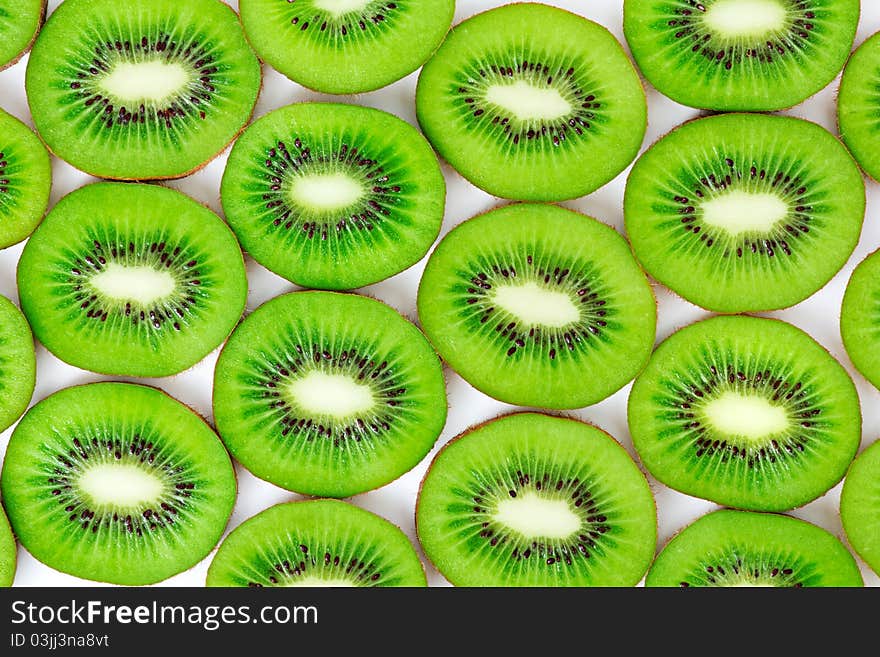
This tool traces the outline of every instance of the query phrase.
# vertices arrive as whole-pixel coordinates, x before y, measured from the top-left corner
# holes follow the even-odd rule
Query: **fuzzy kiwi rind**
[[[637,64],[647,79],[659,91],[679,103],[698,108],[722,111],[772,111],[792,107],[818,92],[834,79],[844,65],[853,43],[860,16],[860,0],[767,0],[765,9],[783,12],[782,23],[775,26],[765,25],[761,34],[737,33],[740,28],[723,17],[716,19],[734,32],[726,36],[705,22],[712,12],[712,6],[720,0],[624,0],[624,34]],[[753,7],[735,10],[741,13],[759,11]],[[729,10],[735,2],[724,0]]]
[[[275,273],[306,288],[343,290],[374,284],[413,265],[425,255],[439,233],[445,205],[446,185],[435,154],[423,136],[414,128],[392,114],[371,108],[335,103],[297,103],[266,114],[249,127],[233,147],[222,180],[221,195],[226,218],[249,255]],[[346,193],[357,190],[356,197],[337,207],[331,196],[341,183]],[[331,188],[307,193],[302,192],[299,186],[323,182]]]
[[[222,349],[215,371],[213,394],[214,417],[219,434],[234,457],[256,476],[286,489],[308,495],[341,498],[365,492],[391,482],[414,467],[431,450],[445,424],[447,411],[445,382],[441,361],[421,331],[394,309],[377,300],[359,295],[320,291],[300,291],[279,296],[261,305],[240,324]],[[317,401],[311,390],[324,390],[325,397]]]
[[[184,177],[208,164],[238,136],[250,119],[261,85],[261,66],[243,35],[236,13],[220,0],[191,0],[183,5],[172,0],[135,0],[123,6],[113,0],[66,0],[51,16],[36,41],[27,67],[26,90],[36,128],[51,152],[81,170],[97,177],[120,180],[157,180]],[[124,70],[111,85],[108,81],[121,65],[165,62],[177,65],[178,88],[153,92],[167,95],[147,97],[141,86],[135,91],[123,83],[133,75]],[[154,72],[143,76],[171,80],[166,70],[161,77]],[[68,44],[63,52],[56,51],[56,43]]]
[[[17,560],[17,545],[7,518],[2,506],[0,506],[0,588],[11,587],[15,576]]]
[[[422,328],[449,366],[478,389],[498,400],[519,405],[561,409],[578,408],[601,401],[626,385],[646,364],[654,344],[657,306],[651,287],[623,237],[600,221],[551,204],[519,203],[497,208],[463,222],[444,237],[431,254],[419,285],[417,304]],[[528,304],[516,299],[523,291],[545,301],[548,294],[568,315],[553,318],[550,324],[541,312],[531,318],[517,315]],[[497,292],[506,289],[519,306],[501,307]]]
[[[628,166],[639,152],[647,125],[647,105],[644,89],[635,69],[616,38],[603,26],[567,11],[537,3],[512,3],[480,13],[456,25],[421,71],[416,89],[416,108],[419,125],[440,155],[472,184],[495,196],[517,200],[556,201],[575,198],[592,192],[609,182]],[[539,109],[517,116],[509,106],[523,107],[522,94],[544,94],[528,105]]]
[[[625,228],[635,255],[650,276],[690,302],[719,313],[755,312],[789,307],[804,300],[826,285],[842,268],[858,243],[866,208],[864,179],[844,145],[820,125],[798,118],[769,115],[734,113],[695,119],[679,126],[658,140],[636,162],[627,179],[624,201]],[[711,207],[712,223],[706,220]]]
[[[0,5],[0,22],[5,21],[10,4],[15,4],[15,10],[19,17],[23,14],[27,14],[31,20],[24,33],[20,33],[14,43],[4,31],[0,28],[0,38],[13,46],[10,52],[9,45],[3,46],[7,48],[0,53],[0,72],[14,65],[29,51],[38,35],[45,19],[47,4],[47,0],[1,0]]]
[[[416,529],[426,556],[452,584],[462,586],[633,586],[643,577],[655,553],[657,536],[656,504],[644,474],[623,447],[612,436],[598,428],[574,418],[530,412],[504,415],[474,426],[452,439],[435,455],[421,483],[416,504]],[[569,512],[579,516],[581,526],[567,538],[527,536],[486,515],[495,506],[525,493],[567,503]],[[541,478],[524,459],[537,453],[544,446],[543,458],[559,481],[552,481],[547,472]],[[566,474],[563,464],[551,461],[565,457],[577,471]],[[505,481],[493,481],[492,474]]]
[[[822,495],[842,479],[859,446],[862,420],[858,393],[848,373],[820,344],[802,330],[780,320],[743,316],[715,316],[682,328],[658,345],[646,368],[635,380],[628,401],[627,415],[634,446],[647,470],[659,481],[681,492],[735,508],[762,511],[783,511],[798,507]],[[754,416],[763,418],[753,426],[746,422]]]
[[[802,520],[785,515],[723,509],[703,516],[674,536],[659,553],[645,578],[645,587],[757,586],[780,587],[861,587],[864,583],[856,561],[839,539],[824,529]]]
[[[31,329],[26,319],[18,308],[4,296],[0,295],[0,389],[2,396],[0,403],[0,431],[5,430],[19,418],[30,403],[35,388],[36,368],[35,346]]]
[[[840,500],[840,514],[843,526],[851,546],[876,574],[880,574],[880,440],[865,449],[851,464],[845,477]]]
[[[156,388],[136,384],[107,382],[64,388],[30,408],[11,436],[3,464],[0,487],[11,525],[23,546],[36,558],[52,568],[84,579],[126,585],[153,584],[190,568],[207,555],[218,542],[228,522],[236,497],[236,477],[229,455],[210,426],[190,408]],[[118,485],[123,476],[128,486]]]
[[[365,7],[338,14],[316,6],[313,0],[301,0],[285,4],[269,0],[240,0],[239,9],[244,30],[253,48],[261,59],[292,80],[312,90],[332,94],[353,94],[371,91],[387,86],[413,72],[427,60],[446,36],[453,19],[455,0],[373,0],[363,3]]]
[[[222,343],[238,323],[246,304],[247,280],[243,257],[234,234],[222,220],[210,210],[176,190],[154,185],[104,182],[81,187],[59,201],[27,243],[18,264],[17,278],[22,307],[38,339],[57,357],[77,367],[106,374],[155,377],[174,375],[194,365]],[[158,293],[156,283],[166,286]]]
[[[424,568],[409,538],[395,525],[377,515],[348,503],[332,499],[317,499],[278,504],[257,514],[234,529],[222,542],[208,569],[206,586],[234,587],[307,586],[422,587],[427,586]]]
[[[42,219],[48,206],[52,181],[52,175],[50,157],[43,144],[30,128],[13,116],[0,109],[0,250],[23,240],[30,235]]]

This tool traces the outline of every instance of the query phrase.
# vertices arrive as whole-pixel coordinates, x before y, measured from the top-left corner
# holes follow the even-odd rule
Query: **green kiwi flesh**
[[[553,408],[576,408],[599,402],[629,382],[646,364],[655,340],[656,303],[649,285],[624,239],[609,227],[596,220],[550,204],[516,204],[497,209],[461,223],[442,240],[429,259],[418,290],[418,312],[424,331],[447,363],[476,388],[497,399],[513,404]]]
[[[246,304],[247,282],[242,255],[233,233],[214,213],[177,191],[157,186],[99,182],[79,189],[60,200],[24,247],[17,274],[22,307],[37,337],[54,355],[77,367],[108,374],[157,377],[175,374],[195,364],[222,342],[238,322]]]
[[[880,34],[874,34],[861,45],[851,56],[843,74],[837,99],[838,121],[841,137],[864,171],[875,180],[880,178],[880,157],[877,152],[880,147],[880,120],[878,120],[878,107],[880,107],[880,91],[876,81],[880,73]]]
[[[783,109],[798,104],[830,83],[843,67],[852,46],[860,14],[860,0],[624,0],[624,33],[636,61],[648,81],[662,93],[682,104],[700,108],[727,111],[762,111]]]
[[[31,46],[43,22],[47,4],[46,0],[0,0],[0,71],[17,62],[20,58]]]
[[[4,296],[0,295],[0,431],[5,430],[21,416],[30,402],[35,387],[36,365],[34,341],[28,322],[16,306]]]
[[[272,587],[276,586],[335,587],[423,587],[427,585],[424,569],[410,541],[399,528],[379,516],[350,504],[336,500],[321,499],[279,504],[262,511],[232,531],[222,543],[208,570],[207,587]]]
[[[459,586],[633,586],[642,578],[653,557],[656,545],[656,509],[647,481],[625,450],[609,435],[592,426],[574,420],[534,413],[508,415],[471,429],[445,446],[436,456],[425,477],[417,500],[417,533],[427,556],[449,581]]]
[[[647,469],[661,482],[681,492],[737,508],[778,512],[800,506],[823,494],[840,481],[859,446],[861,435],[861,415],[858,394],[847,372],[823,347],[795,326],[776,320],[742,316],[723,316],[702,320],[679,331],[661,343],[632,387],[628,405],[628,419],[633,443]]]
[[[645,585],[649,587],[847,587],[862,587],[863,580],[855,560],[840,540],[822,528],[790,516],[728,510],[719,510],[701,517],[670,540],[657,557],[646,578]]]
[[[0,109],[0,249],[16,244],[28,236],[42,219],[48,206],[51,184],[51,165],[49,155],[37,136],[19,120]]]
[[[85,579],[128,585],[154,584],[187,569],[205,557],[221,538],[236,499],[236,479],[229,456],[210,427],[187,407],[154,388],[126,383],[98,383],[60,390],[30,409],[12,434],[4,460],[0,484],[9,519],[21,543],[34,557],[54,569]]]
[[[246,41],[235,13],[224,3],[217,0],[128,0],[66,0],[50,17],[34,45],[26,71],[26,91],[36,128],[52,152],[82,171],[103,178],[137,180],[181,177],[205,165],[229,144],[248,122],[261,85],[261,66]]]
[[[880,442],[875,442],[859,455],[850,466],[841,492],[840,511],[842,523],[848,539],[853,548],[876,573],[880,574]]]
[[[411,469],[429,452],[446,422],[445,384],[440,360],[419,330],[387,305],[367,297],[329,292],[296,292],[271,299],[246,318],[230,337],[219,358],[215,371],[213,407],[217,429],[233,456],[257,476],[289,490],[316,496],[346,497],[384,485]]]
[[[855,367],[876,387],[880,387],[880,356],[877,351],[880,344],[880,286],[876,283],[880,272],[880,252],[873,252],[855,268],[846,287],[840,313],[840,331],[844,346]]]
[[[304,287],[327,289],[351,289],[378,282],[411,266],[423,257],[439,233],[445,207],[445,182],[433,150],[417,130],[389,113],[359,106],[324,103],[300,103],[269,113],[250,126],[234,145],[222,180],[221,193],[225,215],[245,250],[268,269]]]
[[[602,26],[568,12],[542,4],[514,3],[481,13],[457,25],[422,70],[417,87],[416,104],[419,124],[440,155],[469,181],[492,195],[511,199],[553,201],[574,198],[594,191],[618,175],[636,156],[646,130],[646,99],[639,77],[617,40]]]
[[[17,546],[10,526],[2,506],[0,506],[0,588],[5,587],[11,587],[14,580],[17,560]]]
[[[728,313],[777,309],[797,304],[824,286],[844,265],[858,242],[865,211],[865,189],[862,174],[842,144],[821,126],[799,119],[755,114],[725,114],[697,120],[677,128],[650,148],[634,165],[627,182],[624,202],[625,226],[636,256],[650,275],[692,303],[714,311]]]
[[[321,0],[239,0],[241,20],[247,35],[260,58],[291,79],[309,88],[330,94],[352,94],[375,90],[403,78],[423,64],[444,38],[452,22],[455,6],[454,0]]]

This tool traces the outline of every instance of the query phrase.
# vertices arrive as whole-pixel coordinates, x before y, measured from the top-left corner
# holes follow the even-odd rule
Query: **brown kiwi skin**
[[[217,216],[221,220],[225,227],[232,235],[239,247],[239,252],[242,259],[242,265],[245,271],[247,271],[247,264],[244,258],[244,254],[237,239],[229,226],[223,218],[221,217],[212,209],[206,204],[193,198],[188,195],[173,188],[167,187],[163,185],[150,185],[154,187],[160,187],[179,194],[196,203],[200,206],[208,210]],[[223,339],[218,347],[224,346],[229,337],[241,322],[246,312],[246,304],[242,314],[236,321],[234,325]],[[189,367],[175,374],[167,376],[174,377],[192,369],[201,362],[208,356],[207,355]],[[106,372],[99,369],[90,369],[88,371],[107,376],[119,376],[117,373]],[[135,185],[149,185],[147,182],[141,181],[135,181],[132,185],[133,189]],[[250,283],[246,275],[246,284],[248,289],[247,292],[250,292]],[[18,280],[18,268],[20,261],[16,265],[16,274],[15,279]],[[138,383],[138,385],[148,385],[146,384]],[[166,378],[164,377],[155,377],[158,378]],[[150,388],[154,386],[146,386]],[[205,418],[199,415],[204,420]],[[212,352],[218,348],[216,347]],[[66,363],[62,358],[61,360]],[[213,430],[217,433],[216,429]]]
[[[37,29],[26,46],[20,53],[13,57],[11,61],[4,65],[0,66],[0,71],[3,71],[19,62],[23,56],[29,52],[41,30],[46,18],[48,0],[42,0],[42,4],[40,17]]]
[[[612,435],[597,425],[586,421],[569,413],[543,409],[531,410],[526,409],[501,414],[470,426],[444,444],[432,458],[419,485],[414,506],[414,523],[417,537],[419,537],[418,510],[423,487],[428,474],[431,470],[440,454],[449,446],[468,435],[496,421],[511,417],[522,415],[544,415],[554,418],[572,420],[596,429],[612,440],[635,464],[648,486],[654,511],[654,524],[655,534],[658,530],[658,521],[656,496],[650,479],[646,474],[643,464],[638,460]],[[420,549],[426,559],[441,576],[445,577],[422,548]],[[421,547],[421,538],[418,543]],[[657,552],[655,548],[655,559]]]
[[[755,113],[737,112],[728,113],[710,110],[702,110],[699,114],[672,128],[657,138],[638,155],[634,162],[638,161],[642,155],[672,132],[691,123],[710,117],[724,115],[738,115],[749,116]],[[707,310],[687,300],[675,291],[669,288],[649,274],[644,268],[632,248],[628,235],[624,230],[624,236],[636,261],[648,279],[652,287],[659,287],[666,290],[677,298],[701,310]],[[735,315],[785,310],[805,301],[804,300],[782,308],[768,310],[761,308],[756,308],[735,312],[723,312],[709,311],[713,315]],[[854,158],[840,136],[838,124],[837,135],[826,129],[842,147],[858,169],[862,174],[863,179],[869,179]],[[824,128],[820,123],[799,117],[769,113],[758,113],[767,116],[781,116],[812,124]],[[839,273],[839,272],[808,297],[811,298],[825,288]],[[866,206],[865,216],[867,216],[867,188],[865,192]],[[627,184],[629,179],[629,173],[627,173]]]
[[[798,329],[808,336],[815,344],[819,345],[824,352],[835,362],[843,368],[843,365],[829,350],[810,333],[799,326],[787,321],[772,317],[766,317],[745,313],[716,313],[702,317],[679,327],[671,332],[667,337],[660,341],[660,344],[674,335],[698,322],[721,316],[739,316],[757,319],[763,319],[792,326]],[[847,473],[844,473],[841,478],[834,482],[818,499],[825,495],[842,481]],[[862,404],[859,399],[859,412],[858,417],[860,425],[864,427],[864,414],[862,410]],[[681,492],[664,481],[656,477],[654,477],[658,482],[671,489]],[[638,464],[643,471],[647,470],[642,461],[640,454],[635,450],[638,455]],[[728,508],[736,510],[752,511],[749,509],[745,509],[738,507],[719,506],[718,508]],[[775,513],[779,515],[790,513],[791,509],[790,510],[775,512],[764,512],[767,513]],[[629,411],[629,398],[627,398],[627,416]],[[853,376],[848,370],[847,374],[852,381]]]
[[[258,306],[259,307],[278,297],[283,295],[303,292],[325,292],[329,294],[353,296],[358,297],[368,298],[381,303],[395,311],[400,317],[416,327],[428,343],[440,363],[446,394],[446,423],[448,420],[450,407],[448,395],[448,385],[449,381],[448,368],[437,353],[432,344],[422,330],[420,325],[399,311],[392,305],[375,296],[347,291],[316,290],[301,288],[290,288],[269,299]],[[399,479],[412,470],[411,468],[409,471],[402,473],[395,479],[380,485],[362,491],[347,498],[325,498],[338,500],[342,499],[349,500],[353,497],[362,495],[373,491],[388,485]],[[246,311],[236,327],[237,328],[253,311]],[[437,439],[432,447],[433,450],[446,427],[445,423]],[[212,396],[211,401],[212,409],[215,401],[214,396],[213,381],[212,384]],[[225,341],[217,358],[224,352],[227,344]],[[220,433],[215,429],[215,433],[220,437]],[[251,473],[251,475],[259,479],[255,474]],[[412,467],[418,467],[418,463]],[[418,489],[421,490],[421,483]],[[424,458],[419,462],[424,462]]]
[[[212,162],[231,146],[250,125],[254,117],[257,102],[262,92],[264,84],[264,78],[261,65],[260,83],[254,102],[246,119],[243,124],[226,144],[213,155],[190,170],[183,173],[146,178],[134,177],[123,177],[100,174],[84,169],[77,169],[91,176],[104,180],[126,182],[145,182],[171,180],[178,180],[189,176],[201,170]],[[39,137],[50,154],[55,157],[64,160],[57,155],[45,141],[38,131],[34,131]],[[219,2],[235,15],[237,23],[241,26],[239,14],[224,2]],[[250,42],[245,40],[254,57],[260,62],[252,48]],[[48,0],[44,0],[44,8],[43,13],[45,19],[45,5]],[[33,39],[39,34],[39,29]]]

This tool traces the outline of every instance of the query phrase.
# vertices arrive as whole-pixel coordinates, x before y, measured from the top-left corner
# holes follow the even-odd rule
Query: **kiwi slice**
[[[26,319],[15,305],[5,297],[0,294],[0,431],[5,430],[20,417],[27,407],[32,397],[35,386],[36,364],[34,342],[30,327]]]
[[[655,337],[656,303],[649,285],[625,242],[613,229],[593,219],[553,205],[515,204],[488,212],[460,224],[445,237],[431,255],[418,290],[418,313],[426,334],[450,366],[475,387],[497,399],[513,404],[554,408],[576,408],[599,402],[629,382],[648,361]]]
[[[767,511],[781,511],[800,506],[818,497],[840,481],[858,449],[861,437],[861,411],[855,386],[844,368],[819,344],[803,331],[782,321],[744,316],[725,316],[702,320],[673,334],[657,348],[643,373],[636,379],[629,398],[628,419],[633,442],[645,466],[660,481],[677,490],[731,507]]]
[[[26,126],[13,116],[0,109],[0,249],[16,244],[29,236],[45,214],[48,205],[52,178],[50,158],[39,138]]]
[[[880,32],[865,41],[852,55],[844,70],[837,99],[838,121],[841,137],[863,170],[874,179],[880,179],[880,157],[877,152],[880,147],[880,120],[878,120],[878,108],[880,108],[880,89],[876,81],[880,73]]]
[[[641,579],[653,558],[656,545],[656,509],[647,481],[625,450],[609,434],[583,422],[535,413],[517,413],[474,427],[447,444],[436,456],[424,478],[418,498],[416,516],[418,535],[427,556],[451,583],[462,586],[633,586]]]
[[[322,499],[279,504],[259,513],[232,531],[222,543],[208,570],[207,587],[271,587],[276,586],[339,587],[423,587],[427,585],[424,569],[410,541],[397,526],[374,514],[339,500]]]
[[[16,63],[31,46],[44,20],[47,0],[0,0],[0,71]]]
[[[23,546],[37,559],[55,569],[86,579],[128,585],[154,584],[191,567],[208,554],[222,536],[236,498],[236,478],[229,456],[209,426],[187,407],[155,388],[125,383],[98,383],[63,389],[35,405],[16,427],[7,448],[0,483],[9,519]]]
[[[350,105],[322,103],[299,103],[272,112],[250,126],[234,145],[223,178],[221,189],[224,212],[246,251],[271,271],[308,288],[351,289],[377,282],[408,268],[423,257],[439,233],[445,207],[445,182],[432,148],[415,128],[387,112]]]
[[[445,381],[439,359],[418,329],[385,304],[365,297],[328,292],[296,292],[274,298],[257,309],[235,330],[221,353],[215,371],[213,404],[216,426],[232,455],[255,475],[287,489],[311,495],[346,497],[387,484],[415,466],[430,450],[444,426],[446,417]]]
[[[798,104],[830,83],[844,65],[853,43],[860,14],[860,0],[624,0],[624,33],[637,63],[648,80],[662,93],[682,104],[706,109],[759,111],[783,109]]]
[[[880,344],[880,284],[876,283],[880,275],[880,251],[875,251],[863,260],[854,270],[847,285],[842,304],[840,315],[840,330],[844,346],[854,365],[875,387],[880,387],[880,354],[877,349]]]
[[[0,505],[0,587],[11,587],[14,580],[17,557],[17,545],[3,508]]]
[[[444,38],[452,22],[455,6],[453,0],[278,0],[239,0],[242,23],[247,35],[260,58],[291,79],[309,88],[330,94],[351,94],[375,90],[405,77],[423,64]]]
[[[800,119],[754,114],[729,114],[700,119],[678,127],[654,145],[636,162],[628,178],[624,201],[625,224],[634,252],[649,274],[692,303],[717,312],[737,312],[776,309],[794,305],[821,289],[844,265],[858,242],[865,211],[864,178],[842,144],[822,127]]]
[[[457,25],[421,72],[416,94],[417,113],[422,129],[443,158],[471,182],[492,195],[523,200],[564,200],[588,194],[611,180],[634,160],[646,131],[646,99],[639,77],[617,40],[602,26],[569,12],[541,4],[517,2],[481,13]]]
[[[26,71],[26,94],[37,130],[54,153],[82,171],[104,178],[136,180],[182,177],[205,165],[229,144],[249,120],[261,83],[261,68],[244,37],[235,13],[220,0],[66,0],[50,17],[34,45]]]
[[[56,205],[25,246],[16,272],[22,307],[38,339],[59,358],[75,366],[107,374],[156,377],[177,374],[202,359],[227,337],[241,317],[247,296],[247,281],[242,255],[234,235],[217,215],[179,192],[158,186],[99,182],[74,191]]]
[[[842,490],[840,505],[840,513],[844,529],[852,547],[876,573],[880,574],[880,442],[875,442],[856,458],[849,468]]]
[[[657,557],[646,578],[645,585],[651,587],[705,587],[709,586],[744,587],[862,587],[863,582],[858,566],[851,554],[837,538],[822,528],[790,516],[730,510],[719,510],[701,517],[670,540]]]
[[[77,367],[107,374],[156,377],[177,374],[201,360],[227,337],[241,317],[247,295],[247,278],[241,252],[233,234],[219,217],[180,192],[159,186],[118,183],[96,183],[76,190],[59,201],[27,243],[18,264],[18,286],[22,307],[38,339],[58,358]]]

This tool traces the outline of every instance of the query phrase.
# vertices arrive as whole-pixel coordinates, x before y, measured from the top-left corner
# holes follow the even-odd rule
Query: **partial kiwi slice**
[[[215,370],[213,406],[217,429],[232,454],[255,475],[287,489],[311,495],[346,497],[387,484],[415,466],[430,450],[446,422],[445,382],[439,358],[418,329],[385,304],[365,297],[328,292],[296,292],[274,298],[249,315],[235,331],[221,353]]]
[[[852,547],[876,573],[880,574],[880,442],[875,442],[856,458],[849,468],[842,490],[840,505],[840,513],[844,529]]]
[[[880,157],[878,153],[880,146],[880,88],[876,82],[880,73],[880,32],[870,37],[854,52],[846,66],[842,77],[837,100],[838,120],[841,137],[863,170],[874,179],[880,179]]]
[[[424,569],[410,541],[397,526],[374,514],[339,500],[322,499],[279,504],[259,513],[235,529],[223,541],[208,570],[207,583],[208,587],[423,587],[427,585]]]
[[[655,340],[656,303],[648,283],[625,242],[614,230],[596,220],[556,206],[540,204],[517,204],[497,209],[460,224],[441,241],[430,257],[418,290],[418,313],[425,332],[450,366],[479,390],[507,403],[550,408],[577,408],[601,401],[629,382],[646,364]]]
[[[78,577],[117,584],[136,585],[155,583],[187,569],[205,557],[222,536],[236,498],[235,474],[229,456],[209,426],[187,407],[155,388],[125,383],[99,383],[60,390],[39,403],[28,412],[13,432],[4,460],[0,485],[11,524],[24,547],[46,565]]]
[[[514,3],[481,13],[457,25],[422,70],[417,87],[417,115],[423,131],[444,159],[475,185],[495,196],[525,200],[564,200],[591,193],[618,175],[636,156],[646,130],[646,99],[639,77],[617,40],[602,26],[574,14],[542,4]]]
[[[505,416],[473,428],[446,445],[434,459],[424,479],[417,502],[417,533],[427,556],[449,581],[460,586],[633,586],[642,578],[654,555],[656,544],[656,510],[647,480],[623,448],[612,437],[597,428],[575,420],[534,413],[521,413]]]
[[[350,289],[372,284],[404,270],[422,258],[439,233],[445,206],[445,182],[435,155],[422,135],[407,123],[383,111],[351,105],[323,103],[299,103],[272,112],[251,125],[234,145],[223,177],[221,192],[226,217],[247,252],[270,270],[307,288]]]
[[[703,516],[675,536],[658,555],[646,578],[645,585],[651,587],[816,587],[862,587],[863,582],[857,563],[841,541],[822,528],[790,516],[728,510],[719,510]]]
[[[840,72],[851,50],[860,14],[860,0],[624,0],[624,33],[636,61],[647,79],[662,93],[682,104],[706,109],[759,111],[783,109],[798,104],[824,87]]]
[[[845,369],[819,344],[801,330],[782,321],[744,316],[723,316],[700,321],[676,332],[657,348],[643,373],[636,379],[629,398],[628,419],[633,442],[645,466],[660,481],[677,490],[731,507],[768,511],[781,511],[800,506],[818,497],[840,481],[858,449],[861,437],[861,412],[856,388]]]
[[[107,374],[159,377],[175,374],[197,363],[227,337],[241,317],[246,300],[247,282],[242,255],[234,235],[217,215],[179,192],[158,186],[99,182],[74,191],[56,205],[26,245],[19,262],[17,274],[22,307],[38,339],[59,358],[75,366]]]
[[[858,242],[865,211],[865,189],[862,174],[842,144],[821,126],[799,119],[755,114],[727,114],[697,120],[678,127],[650,148],[634,165],[627,182],[624,202],[625,226],[635,254],[650,275],[692,303],[717,312],[737,312],[776,309],[794,305],[821,289],[844,265]]]
[[[877,349],[880,345],[880,285],[877,281],[880,276],[880,251],[875,251],[863,260],[854,270],[847,285],[840,312],[840,330],[844,346],[855,367],[876,387],[880,387],[880,354]]]
[[[17,307],[5,297],[0,294],[0,431],[5,430],[21,416],[30,402],[35,386],[36,366],[34,342],[29,324]]]
[[[0,71],[16,63],[31,46],[44,20],[47,0],[0,0]]]
[[[17,557],[17,545],[3,508],[0,505],[0,587],[9,587],[13,584],[16,569]]]
[[[30,235],[45,213],[48,205],[52,178],[50,158],[43,144],[33,132],[16,118],[0,109],[0,249],[16,244]]]
[[[294,81],[312,89],[331,94],[352,94],[375,90],[403,78],[423,64],[444,38],[452,22],[455,6],[454,0],[290,0],[240,0],[239,5],[244,30],[260,58]]]
[[[229,144],[249,120],[261,83],[261,67],[246,41],[235,13],[220,0],[127,0],[66,0],[53,12],[33,47],[26,73],[26,93],[37,130],[54,153],[76,167],[97,177],[134,180],[182,177],[205,165]]]

